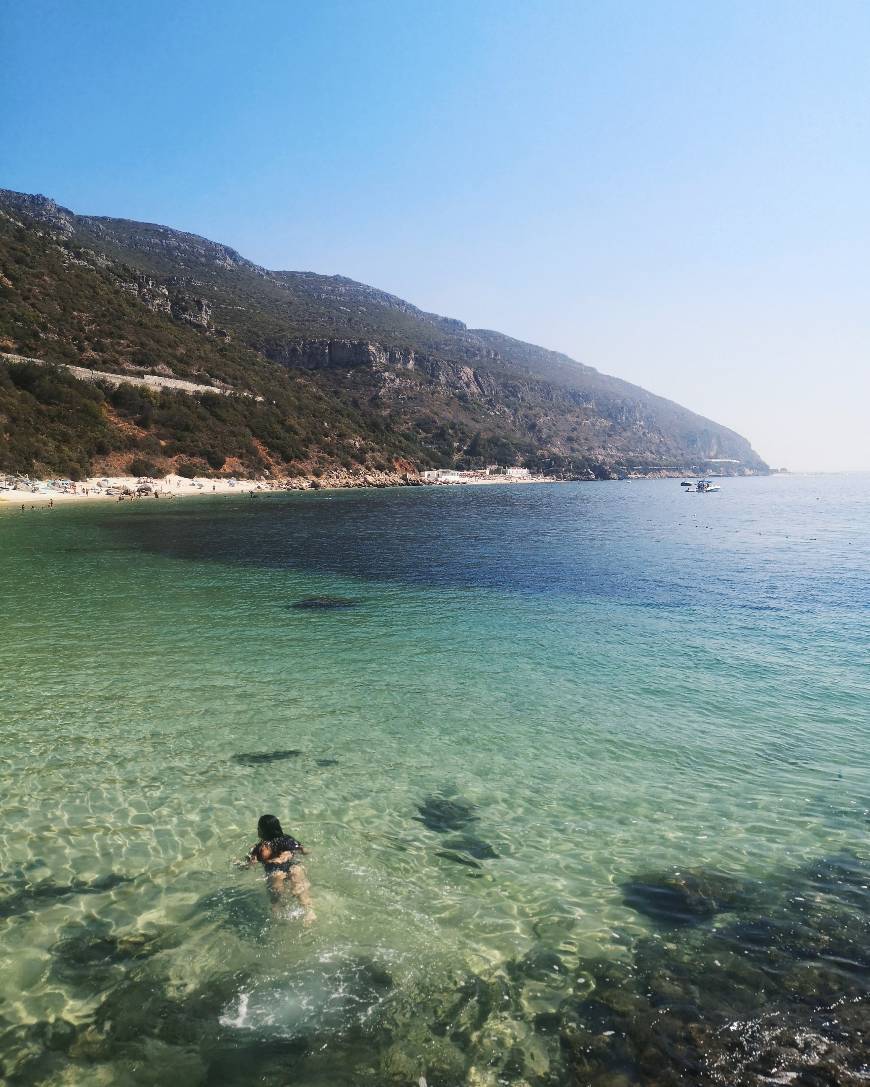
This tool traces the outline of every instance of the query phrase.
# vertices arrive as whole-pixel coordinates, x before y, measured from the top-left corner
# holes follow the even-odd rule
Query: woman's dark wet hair
[[[263,814],[258,821],[258,833],[262,841],[269,841],[283,836],[283,831],[280,822],[276,816],[269,814]]]

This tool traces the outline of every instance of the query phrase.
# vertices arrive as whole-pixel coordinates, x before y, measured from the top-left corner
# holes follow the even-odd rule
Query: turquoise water
[[[510,1084],[764,1082],[754,1065],[867,1067],[866,1043],[851,1019],[868,1011],[870,477],[816,476],[724,481],[719,495],[684,495],[675,481],[362,491],[0,511],[3,825],[0,829],[0,1067],[13,1084],[414,1084]],[[306,846],[317,921],[306,929],[292,907],[274,921],[259,877],[231,865],[255,841],[256,818],[273,811]],[[788,1049],[783,1023],[812,1041]],[[839,1000],[838,1035],[821,1025]]]

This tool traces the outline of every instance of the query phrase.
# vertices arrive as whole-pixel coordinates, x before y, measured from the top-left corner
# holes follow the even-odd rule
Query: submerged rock
[[[262,1039],[311,1039],[328,1035],[336,1038],[352,1034],[359,1029],[390,994],[394,985],[393,977],[383,964],[366,956],[342,956],[331,960],[327,958],[301,966],[291,974],[254,980],[240,988],[219,1014],[219,1022],[223,1028],[246,1035],[252,1033]]]
[[[197,918],[213,922],[223,927],[231,929],[242,938],[259,942],[267,923],[269,907],[267,897],[260,888],[227,887],[203,896],[195,904],[192,911]]]
[[[155,969],[160,960],[135,965],[106,996],[94,1014],[87,1046],[77,1042],[80,1082],[115,1082],[120,1069],[139,1069],[136,1084],[196,1083],[225,1087],[279,1086],[291,1082],[345,1083],[372,1082],[364,1070],[374,1068],[392,1040],[380,1031],[381,1005],[392,996],[394,981],[382,963],[364,956],[314,960],[289,973],[228,971],[211,976],[191,990]],[[212,899],[209,909],[219,908]]]
[[[520,959],[510,962],[507,967],[507,971],[510,976],[517,979],[531,979],[539,981],[550,981],[553,977],[567,976],[568,971],[563,960],[556,952],[544,947],[534,947]]]
[[[747,907],[753,900],[753,889],[749,884],[717,872],[704,870],[681,869],[668,872],[649,873],[623,883],[623,900],[626,905],[659,922],[672,925],[689,925],[708,920],[719,913]]]
[[[859,905],[867,888],[867,868],[857,857],[821,861],[763,887],[699,873],[638,881],[645,895],[655,886],[654,917],[685,926],[666,941],[654,936],[637,942],[628,966],[602,961],[583,961],[579,970],[593,981],[584,998],[569,997],[560,1008],[560,1040],[565,1081],[599,1084],[623,1075],[632,1084],[761,1087],[784,1083],[808,1087],[856,1087],[865,1081],[870,1058],[870,917]],[[691,920],[708,918],[721,909],[740,909],[739,919],[721,927],[692,926]],[[820,894],[811,890],[814,878],[818,882]]]
[[[799,877],[807,880],[818,893],[836,898],[863,913],[870,914],[870,863],[863,860],[855,853],[845,851],[840,853],[823,857],[803,867],[799,873]]]
[[[477,820],[474,805],[460,797],[451,797],[444,794],[427,796],[418,807],[419,816],[414,817],[417,821],[421,822],[429,829],[439,833],[462,829]]]
[[[165,948],[174,946],[174,942],[163,935],[147,935],[140,933],[114,934],[107,923],[83,921],[66,927],[63,938],[50,948],[53,957],[51,974],[59,980],[86,988],[91,992],[106,985],[114,975],[120,975],[131,963],[149,958]]]
[[[299,956],[292,970],[258,959],[252,971],[192,977],[162,954],[165,937],[117,936],[109,923],[83,920],[66,928],[52,953],[71,973],[110,970],[104,998],[89,1024],[0,1025],[0,1073],[11,1085],[50,1082],[117,1082],[134,1074],[136,1084],[197,1083],[228,1087],[297,1083],[406,1087],[423,1077],[429,1084],[532,1087],[866,1087],[870,1053],[870,913],[864,907],[868,868],[860,860],[827,858],[763,885],[731,880],[715,887],[710,873],[695,872],[691,892],[718,904],[741,902],[736,916],[723,916],[715,925],[687,924],[640,939],[610,958],[582,959],[558,948],[559,932],[511,962],[496,964],[482,976],[459,972],[433,979],[424,968],[398,986],[380,962],[356,956]],[[214,922],[254,932],[260,948],[269,905],[261,890],[225,890],[201,898],[194,911],[209,932]],[[458,834],[435,842],[444,847],[475,835]],[[475,864],[476,858],[457,848],[454,855]]]
[[[43,905],[49,905],[73,896],[82,896],[106,893],[116,887],[133,881],[133,877],[127,877],[115,873],[111,873],[88,882],[75,879],[66,884],[58,884],[51,880],[45,880],[31,885],[25,880],[17,880],[17,889],[0,899],[0,918],[9,917],[28,912]]]
[[[111,1048],[124,1044],[148,1045],[153,1039],[174,1046],[211,1046],[221,1031],[220,1016],[222,1011],[240,991],[251,985],[251,975],[242,971],[231,971],[215,975],[191,991],[179,993],[145,964],[126,975],[123,981],[110,992],[94,1013],[94,1024]]]
[[[453,987],[433,1000],[431,1030],[438,1035],[449,1035],[458,1042],[468,1044],[472,1035],[481,1029],[491,1016],[501,1014],[506,1008],[510,1008],[515,995],[508,981],[500,976],[488,977],[469,975],[462,979]]]
[[[374,1083],[379,1087],[412,1087],[430,1084],[459,1084],[465,1082],[466,1060],[461,1050],[444,1039],[436,1038],[427,1040],[424,1050],[412,1044],[398,1042],[389,1047],[381,1057],[378,1076]]]
[[[463,834],[445,840],[442,845],[455,852],[465,853],[477,860],[497,859],[499,855],[490,843],[471,834]]]
[[[64,1075],[68,1066],[68,1055],[74,1046],[81,1029],[75,1024],[62,1018],[49,1021],[40,1021],[8,1026],[0,1019],[0,1083],[12,1085],[33,1085],[59,1081],[59,1077]]]
[[[242,753],[232,756],[232,761],[244,766],[256,766],[268,764],[279,761],[294,759],[303,755],[303,751],[298,749],[283,749],[270,752],[252,753]]]
[[[823,1008],[812,1014],[799,1027],[782,1021],[781,1015],[774,1013],[746,1021],[729,1023],[710,1039],[708,1065],[711,1078],[719,1082],[757,1084],[793,1084],[809,1087],[860,1087],[866,1084],[870,1049],[864,1037],[870,1017],[870,1007],[866,1004],[836,1011],[836,1026],[833,1030],[831,1009]]]
[[[436,856],[438,856],[463,866],[478,870],[482,870],[482,865],[477,861],[460,853],[440,849],[436,851]]]

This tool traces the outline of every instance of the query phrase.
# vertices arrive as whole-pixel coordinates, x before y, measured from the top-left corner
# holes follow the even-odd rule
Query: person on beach
[[[266,813],[259,818],[257,829],[259,840],[248,853],[245,863],[248,868],[258,863],[263,865],[266,875],[273,916],[280,916],[283,899],[288,889],[304,909],[303,922],[309,924],[316,919],[310,895],[310,886],[303,865],[296,855],[307,855],[308,851],[293,837],[285,834],[277,817]]]

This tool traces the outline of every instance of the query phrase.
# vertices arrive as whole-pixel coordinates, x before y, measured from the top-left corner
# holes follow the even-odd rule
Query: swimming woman
[[[273,916],[280,916],[282,899],[288,888],[304,909],[303,922],[308,924],[316,919],[310,895],[310,886],[303,865],[296,855],[307,855],[308,851],[294,837],[285,834],[277,817],[267,814],[260,817],[257,830],[260,839],[247,854],[246,863],[249,868],[258,863],[262,864],[266,874]]]

